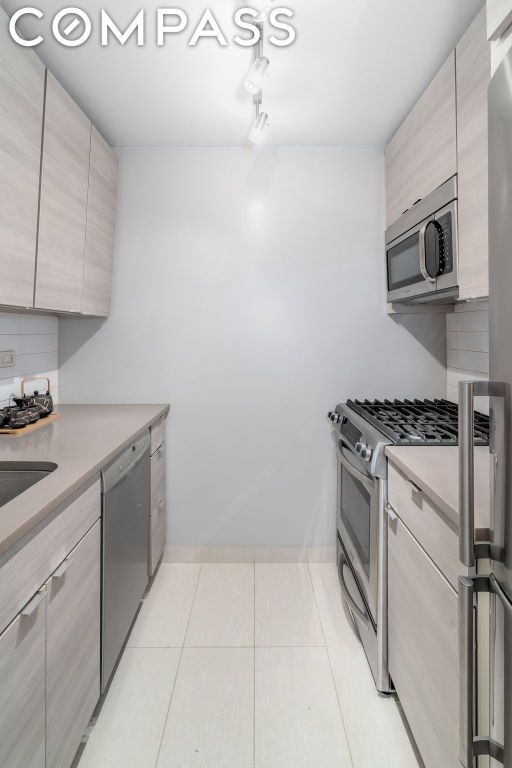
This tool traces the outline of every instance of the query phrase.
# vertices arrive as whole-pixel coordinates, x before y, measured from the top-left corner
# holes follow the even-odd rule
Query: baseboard
[[[329,545],[319,547],[288,548],[274,547],[269,548],[259,547],[212,547],[166,546],[162,562],[171,563],[305,563],[336,563],[336,545]]]

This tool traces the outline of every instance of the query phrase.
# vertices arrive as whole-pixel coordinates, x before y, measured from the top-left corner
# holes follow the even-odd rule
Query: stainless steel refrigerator
[[[490,383],[460,384],[460,559],[476,575],[459,578],[460,728],[459,756],[462,765],[471,768],[477,755],[490,756],[488,764],[494,768],[502,765],[512,768],[512,469],[510,448],[512,433],[510,394],[512,387],[512,50],[504,59],[492,78],[489,88],[489,157]],[[491,465],[491,516],[489,542],[474,542],[473,441],[473,396],[482,394],[490,396],[491,420],[490,461]],[[489,702],[484,717],[477,715],[482,697]],[[483,626],[486,640],[478,645],[476,638]],[[476,680],[490,689],[482,691]]]

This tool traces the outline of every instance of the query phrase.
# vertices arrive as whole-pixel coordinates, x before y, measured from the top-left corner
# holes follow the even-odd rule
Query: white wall
[[[20,394],[21,378],[31,378],[36,375],[50,378],[53,398],[58,402],[58,321],[57,317],[26,314],[0,313],[0,351],[16,351],[16,366],[9,368],[0,368],[0,407],[8,406],[11,394]],[[31,391],[44,388],[44,381],[27,385],[27,391]]]
[[[194,148],[129,149],[120,151],[120,191],[112,318],[106,322],[67,319],[60,322],[60,395],[63,402],[170,402],[172,409],[168,431],[168,543],[175,545],[273,546],[333,545],[335,533],[335,463],[326,412],[348,396],[443,396],[446,389],[445,316],[386,317],[384,299],[384,249],[383,152],[378,148],[278,148],[280,149]]]

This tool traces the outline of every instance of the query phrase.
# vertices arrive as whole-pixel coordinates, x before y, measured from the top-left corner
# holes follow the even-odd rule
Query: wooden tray
[[[60,417],[59,413],[54,412],[49,416],[34,423],[18,429],[14,429],[7,427],[0,427],[0,435],[6,435],[19,437],[27,434],[42,428],[57,421]]]

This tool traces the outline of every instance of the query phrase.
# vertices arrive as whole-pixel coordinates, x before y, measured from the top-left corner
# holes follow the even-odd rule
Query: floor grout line
[[[183,653],[185,646],[185,642],[191,618],[193,608],[196,596],[203,567],[201,563],[199,570],[195,588],[188,619],[183,642],[180,654],[170,698],[164,723],[154,766],[156,768],[158,764],[162,747],[164,736],[168,721],[172,702],[180,669]]]
[[[335,679],[328,647],[325,635],[324,627],[311,572],[311,564],[308,562],[308,571],[315,602],[324,640],[324,646],[329,666],[331,677],[335,692],[344,733],[348,752],[352,768],[355,768],[353,756],[347,729],[344,718],[339,694]]]

